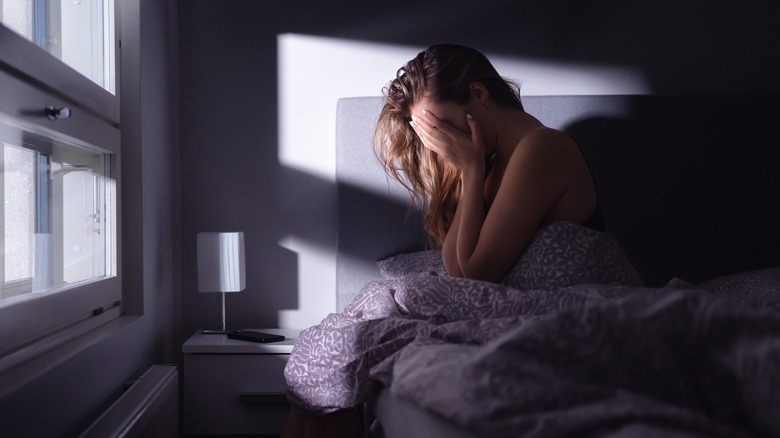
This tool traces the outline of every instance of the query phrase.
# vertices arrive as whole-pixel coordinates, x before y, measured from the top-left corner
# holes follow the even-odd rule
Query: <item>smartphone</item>
[[[227,334],[227,338],[255,342],[266,343],[283,341],[287,338],[281,335],[260,332],[256,331],[248,330],[235,330]]]

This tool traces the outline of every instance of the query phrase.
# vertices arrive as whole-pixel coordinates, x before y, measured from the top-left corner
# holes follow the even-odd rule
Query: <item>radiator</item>
[[[178,374],[176,366],[170,365],[154,365],[135,381],[131,385],[85,432],[80,435],[81,438],[102,438],[125,437],[166,438],[179,436]]]

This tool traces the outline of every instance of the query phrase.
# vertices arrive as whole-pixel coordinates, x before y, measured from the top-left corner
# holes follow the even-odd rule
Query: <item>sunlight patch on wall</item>
[[[381,96],[383,86],[394,76],[395,72],[410,56],[414,56],[414,49],[292,34],[285,34],[278,37],[279,69],[279,121],[280,145],[279,156],[281,164],[312,173],[329,181],[335,181],[335,117],[336,101],[342,97],[367,96]]]
[[[417,55],[424,47],[398,46],[295,34],[283,34],[278,36],[279,120],[279,157],[281,164],[316,175],[330,181],[335,181],[335,111],[337,99],[342,97],[380,96],[383,88],[395,75],[398,68]],[[520,83],[523,95],[647,94],[649,90],[642,74],[632,69],[608,66],[525,60],[486,53],[501,75]]]
[[[521,85],[521,96],[585,95],[624,95],[649,94],[650,90],[642,73],[632,69],[591,64],[574,64],[559,62],[545,62],[519,59],[502,56],[487,54],[496,69],[504,78],[516,81]]]
[[[305,328],[317,324],[329,313],[336,311],[336,297],[335,286],[336,282],[335,249],[324,248],[306,241],[298,237],[289,235],[280,241],[279,245],[298,254],[298,301],[299,305],[297,309],[288,309],[279,311],[278,322],[280,328]]]

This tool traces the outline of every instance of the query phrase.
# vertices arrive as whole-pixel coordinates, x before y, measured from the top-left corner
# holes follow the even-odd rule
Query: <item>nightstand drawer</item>
[[[185,354],[183,366],[184,383],[183,394],[184,433],[188,435],[195,434],[279,434],[290,408],[286,401],[286,384],[283,371],[289,356],[288,354]]]

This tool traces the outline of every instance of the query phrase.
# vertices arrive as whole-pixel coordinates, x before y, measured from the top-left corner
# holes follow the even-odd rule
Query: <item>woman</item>
[[[401,68],[386,90],[386,101],[379,117],[375,136],[378,155],[388,173],[404,185],[411,192],[413,200],[425,206],[424,226],[434,246],[440,247],[449,275],[499,282],[519,258],[531,236],[540,225],[556,221],[576,221],[597,229],[601,228],[596,189],[587,165],[577,145],[568,135],[545,126],[523,109],[517,86],[503,79],[483,54],[472,48],[449,44],[431,46]]]
[[[399,70],[396,77],[386,88],[386,101],[378,119],[375,135],[377,153],[387,172],[408,188],[414,201],[425,205],[424,226],[434,246],[441,247],[449,275],[499,282],[521,254],[532,234],[541,224],[562,220],[585,222],[597,211],[597,195],[589,170],[576,144],[565,134],[546,127],[522,109],[517,87],[501,78],[484,54],[464,46],[442,44],[429,47]],[[354,409],[346,409],[323,415],[306,415],[293,407],[288,417],[282,437],[321,436],[346,437],[358,435],[358,417]]]

